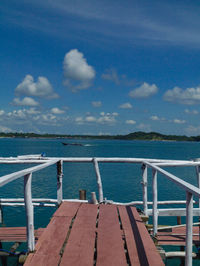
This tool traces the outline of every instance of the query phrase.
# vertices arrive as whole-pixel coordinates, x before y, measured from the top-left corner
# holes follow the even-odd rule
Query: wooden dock
[[[27,238],[26,229],[26,227],[0,227],[0,242],[26,242]],[[40,228],[36,230],[35,231],[34,236],[35,234],[35,240],[37,241],[43,232],[44,230],[44,228]]]
[[[123,265],[150,265],[155,266],[164,264],[148,232],[135,207],[129,207],[113,205],[98,205],[74,203],[70,203],[64,202],[54,214],[49,224],[42,234],[37,242],[34,253],[30,253],[24,265],[27,266],[50,266],[61,265],[59,266],[94,265],[100,266]]]
[[[162,245],[162,246],[166,245],[175,246],[185,246],[186,244],[186,226],[182,226],[184,227],[174,228],[173,228],[171,232],[161,232],[163,231],[158,232],[157,237],[157,239],[158,245]],[[193,245],[200,246],[200,230],[199,226],[193,226]]]

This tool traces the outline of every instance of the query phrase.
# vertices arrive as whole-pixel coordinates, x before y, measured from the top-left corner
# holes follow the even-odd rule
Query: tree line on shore
[[[175,135],[167,135],[155,132],[151,132],[145,133],[147,132],[137,131],[139,132],[135,132],[125,135],[80,135],[50,134],[24,133],[13,132],[5,133],[4,132],[0,133],[0,137],[3,138],[64,138],[68,139],[72,138],[85,139],[108,139],[129,140],[142,140],[163,141],[200,141],[200,136],[195,136]]]

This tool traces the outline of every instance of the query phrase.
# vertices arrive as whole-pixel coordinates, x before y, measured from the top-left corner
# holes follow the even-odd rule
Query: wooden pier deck
[[[0,242],[26,242],[27,238],[26,229],[26,227],[0,227]],[[39,228],[35,231],[34,236],[35,234],[35,240],[37,241],[43,232],[44,230],[44,228]]]
[[[174,228],[173,228],[171,232],[158,232],[157,237],[158,245],[162,245],[179,246],[185,246],[186,244],[186,226],[182,226],[184,227]],[[199,226],[193,226],[193,245],[200,246],[200,230]]]
[[[103,266],[132,265],[150,265],[155,266],[164,264],[150,236],[135,207],[129,207],[113,205],[98,205],[63,202],[59,208],[54,214],[50,222],[38,240],[36,245],[35,252],[29,255],[24,265],[27,266],[53,266],[58,265],[62,266],[91,265]]]

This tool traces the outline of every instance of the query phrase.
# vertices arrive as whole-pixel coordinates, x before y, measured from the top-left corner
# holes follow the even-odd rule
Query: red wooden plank
[[[53,215],[53,217],[57,216],[74,217],[77,211],[77,210],[81,204],[82,203],[70,202],[63,202],[57,210]]]
[[[26,260],[25,264],[23,265],[36,266],[55,266],[59,265],[59,261],[60,257],[59,255],[55,256],[51,256],[42,254],[38,255],[39,254],[30,254]]]
[[[99,220],[97,238],[97,261],[96,265],[99,266],[124,265],[122,266],[127,265],[124,249],[121,231],[120,228],[117,210],[117,207],[113,205],[100,205],[99,214]]]
[[[29,264],[30,259],[29,261],[25,263],[26,266],[28,265],[32,265],[43,266],[43,260],[38,260],[39,256],[41,256],[41,258],[45,258],[47,255],[49,262],[48,266],[52,265],[52,266],[56,265],[55,262],[58,264],[60,259],[60,252],[66,239],[72,219],[75,215],[80,204],[76,204],[62,203],[60,207],[61,208],[60,212],[58,208],[58,210],[55,214],[51,220],[51,221],[45,230],[42,234],[37,243],[35,249],[36,250],[34,254],[31,259],[31,264]]]
[[[135,235],[134,237],[132,226],[125,206],[118,206],[118,208],[122,224],[124,235],[126,242],[127,246],[128,254],[131,264],[132,265],[140,265],[138,250],[136,246]]]
[[[184,226],[185,227],[174,228],[173,227],[172,232],[163,232],[159,231],[157,237],[159,246],[160,245],[168,245],[181,246],[179,245],[185,246],[186,242],[186,227]],[[199,228],[198,226],[194,226],[193,229],[193,234],[196,234],[194,235],[193,236],[193,243],[199,242],[200,241],[199,232]]]
[[[164,264],[147,230],[138,213],[135,207],[126,207],[127,211],[132,227],[138,250],[141,265],[150,265],[154,266],[161,265],[163,266]]]
[[[21,242],[26,242],[26,227],[1,227],[0,230],[0,241],[5,242],[16,242],[14,241]],[[41,235],[44,230],[44,228],[40,228],[40,229],[35,230],[35,238],[38,239]]]
[[[83,204],[79,209],[77,215],[73,224],[71,232],[66,246],[64,252],[61,262],[60,266],[93,265],[94,255],[95,239],[96,235],[95,230],[96,232],[96,222],[98,207],[97,205]]]

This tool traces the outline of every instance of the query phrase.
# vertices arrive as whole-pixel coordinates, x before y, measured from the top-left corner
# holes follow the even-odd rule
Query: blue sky
[[[0,123],[0,131],[72,134],[126,134],[136,131],[155,131],[166,134],[195,135],[200,135],[200,1],[154,1],[90,0],[48,0],[44,1],[40,0],[1,0],[0,13],[0,86],[1,90]]]

